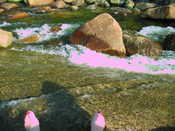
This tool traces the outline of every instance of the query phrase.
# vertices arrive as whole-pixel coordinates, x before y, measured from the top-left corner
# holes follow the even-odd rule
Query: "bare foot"
[[[39,122],[35,115],[32,111],[27,111],[24,119],[24,126],[26,130],[27,131],[40,131]]]
[[[96,113],[95,113],[91,121],[91,131],[103,131],[105,127],[105,119],[102,113],[100,112]]]

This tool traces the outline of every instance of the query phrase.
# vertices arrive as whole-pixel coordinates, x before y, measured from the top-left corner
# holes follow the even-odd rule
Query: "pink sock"
[[[105,127],[105,119],[102,113],[95,113],[91,121],[91,131],[103,131]]]
[[[39,122],[35,115],[32,111],[27,111],[24,119],[24,126],[27,130],[27,128],[32,128],[39,127]]]

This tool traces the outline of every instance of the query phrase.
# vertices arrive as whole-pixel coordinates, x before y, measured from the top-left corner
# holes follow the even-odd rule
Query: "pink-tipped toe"
[[[39,126],[39,122],[35,115],[32,111],[27,111],[24,119],[24,127],[27,128],[33,128]]]
[[[91,124],[91,131],[103,131],[105,127],[105,119],[102,113],[100,111],[99,113],[95,113],[92,119]]]

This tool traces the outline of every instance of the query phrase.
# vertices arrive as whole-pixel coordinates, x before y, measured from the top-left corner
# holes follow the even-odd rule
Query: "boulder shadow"
[[[42,84],[42,95],[38,97],[33,97],[32,96],[33,100],[29,98],[29,101],[27,102],[20,103],[13,106],[7,106],[5,107],[0,109],[0,131],[25,131],[24,124],[24,120],[25,112],[28,110],[32,110],[36,115],[40,122],[40,125],[41,131],[90,131],[90,124],[91,116],[83,109],[79,106],[76,102],[75,96],[72,96],[66,88],[62,86],[52,82],[48,81],[44,81]]]
[[[51,92],[51,90],[55,92],[54,93],[50,93],[46,98],[45,97],[48,109],[43,115],[41,115],[39,119],[41,124],[41,131],[90,131],[90,115],[77,104],[76,101],[75,97],[70,94],[68,90],[64,87],[57,84],[49,81],[44,81],[42,87],[42,92],[43,94],[47,94],[47,92]]]

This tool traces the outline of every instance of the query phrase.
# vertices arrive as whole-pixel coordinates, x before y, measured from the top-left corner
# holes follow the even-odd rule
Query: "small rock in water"
[[[12,42],[14,38],[13,39],[13,34],[11,32],[5,31],[0,29],[0,47],[4,47],[5,48],[11,45]]]
[[[26,0],[30,7],[31,6],[40,6],[52,4],[54,1],[55,0]]]
[[[16,43],[21,43],[28,44],[37,42],[40,38],[40,36],[35,34],[32,35],[27,37],[23,39],[17,41]]]
[[[0,6],[0,7],[5,9],[8,10],[15,8],[18,8],[20,6],[18,4],[14,3],[2,3]]]
[[[62,30],[62,28],[58,26],[53,26],[55,27],[51,27],[50,31],[53,32],[57,32],[61,30]]]
[[[62,9],[64,8],[67,8],[67,4],[62,0],[60,0],[55,2],[51,5],[55,8]]]
[[[1,13],[5,11],[5,9],[1,8],[0,9],[0,13]]]
[[[27,13],[22,11],[18,11],[16,12],[10,16],[9,15],[9,19],[16,19],[28,17],[31,16]]]

